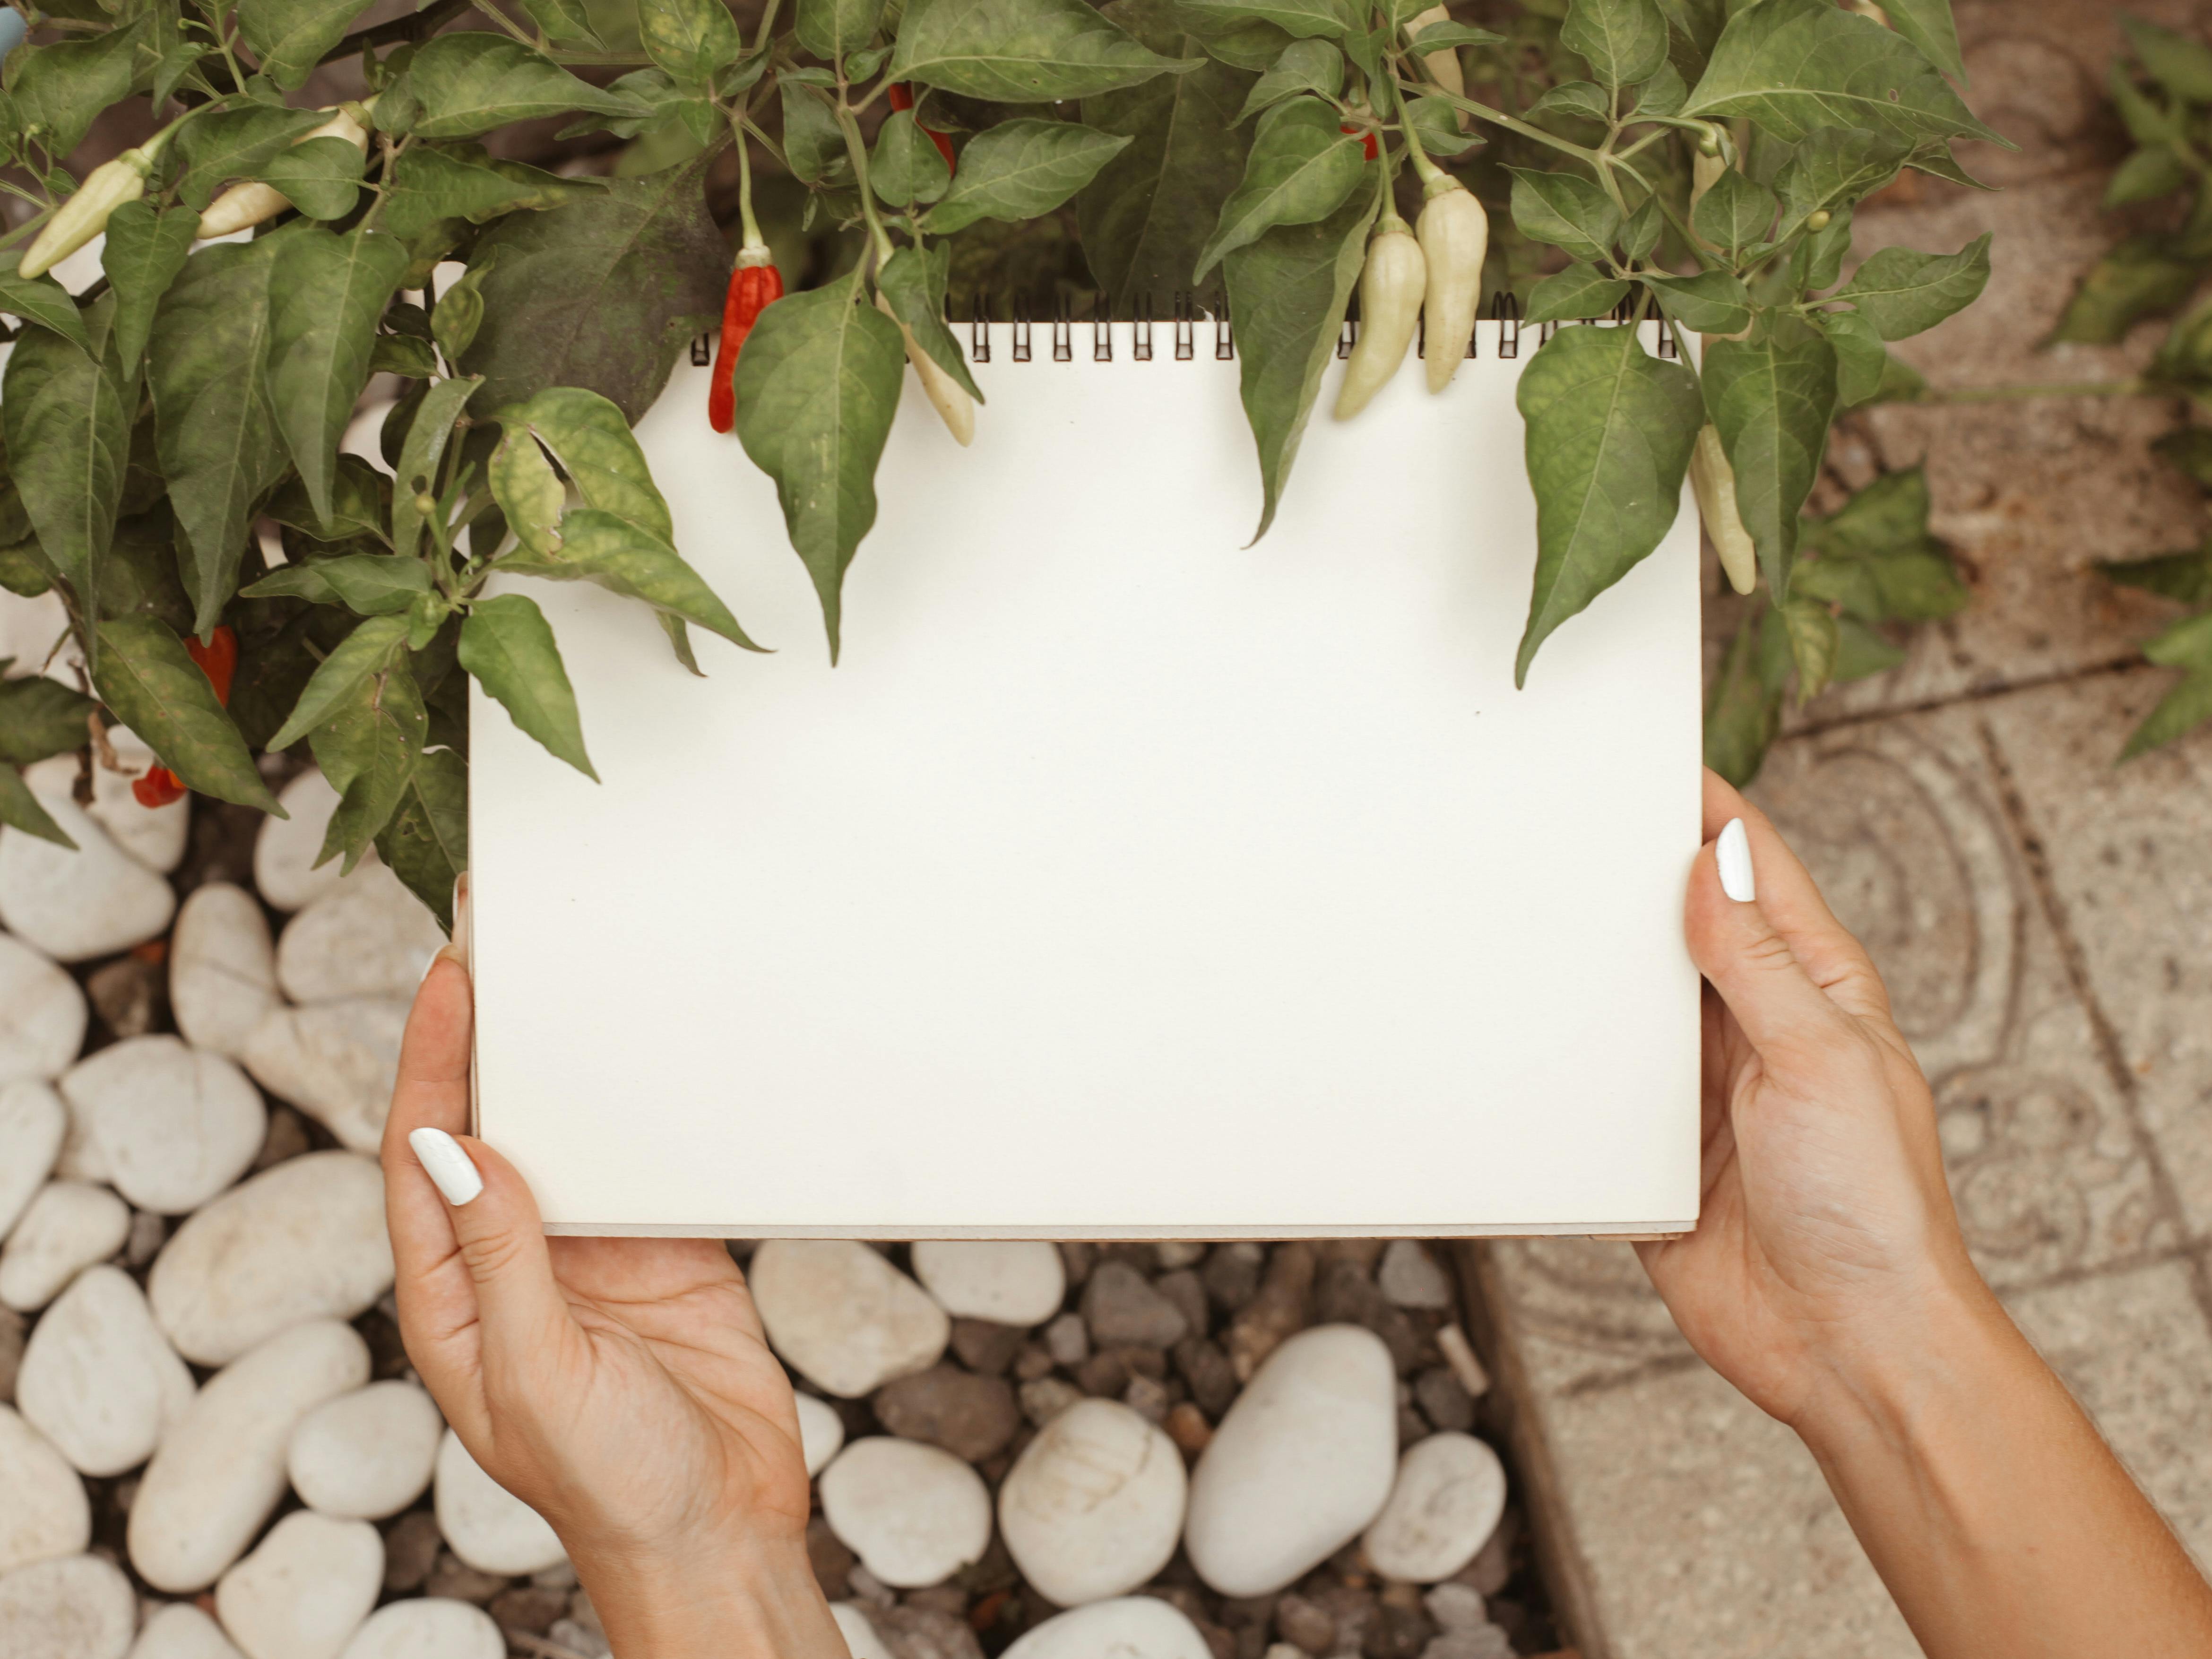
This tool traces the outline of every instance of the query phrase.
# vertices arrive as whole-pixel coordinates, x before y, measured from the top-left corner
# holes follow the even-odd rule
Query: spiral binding
[[[1202,311],[1192,293],[1176,293],[1169,316],[1174,361],[1188,362],[1196,357],[1196,323]],[[1522,325],[1520,303],[1510,291],[1495,294],[1487,309],[1488,319],[1499,325],[1498,356],[1509,361],[1520,357]],[[1057,298],[1050,321],[1051,358],[1055,362],[1073,362],[1075,319],[1072,298],[1064,295]],[[993,358],[987,295],[976,295],[969,320],[968,355],[971,362],[988,364]],[[1155,361],[1152,295],[1143,294],[1132,328],[1132,359],[1140,362]],[[1016,300],[1012,308],[1012,362],[1033,362],[1033,319],[1028,300]],[[1110,311],[1095,302],[1091,309],[1091,361],[1108,363],[1115,359]],[[1234,329],[1225,312],[1213,311],[1215,360],[1235,360]],[[1356,314],[1348,313],[1340,327],[1335,349],[1337,358],[1350,357],[1362,325]],[[1675,337],[1662,318],[1656,355],[1667,361],[1679,358]],[[695,367],[705,367],[711,360],[712,335],[702,334],[690,342],[690,361]],[[1617,325],[1635,321],[1634,300],[1626,297],[1604,321]],[[1537,325],[1540,346],[1565,325],[1548,320]],[[1416,354],[1426,356],[1425,318],[1417,332]],[[1469,359],[1478,356],[1479,331],[1469,337],[1465,355]]]

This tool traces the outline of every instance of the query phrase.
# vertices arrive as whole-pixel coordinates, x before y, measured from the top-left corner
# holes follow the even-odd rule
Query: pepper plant
[[[14,768],[80,748],[88,780],[102,721],[128,723],[182,787],[274,810],[253,752],[306,743],[343,797],[324,854],[353,861],[371,845],[441,913],[462,863],[469,675],[554,754],[589,771],[583,724],[549,625],[518,577],[589,580],[654,608],[679,659],[696,668],[694,629],[753,648],[735,616],[684,562],[630,425],[659,395],[684,343],[722,320],[708,404],[699,411],[772,478],[836,653],[842,580],[876,519],[874,472],[909,368],[957,437],[991,419],[945,317],[1085,295],[1103,314],[1164,316],[1183,295],[1232,325],[1266,532],[1291,479],[1363,268],[1371,325],[1338,417],[1352,419],[1425,320],[1430,390],[1450,380],[1479,302],[1511,293],[1533,328],[1520,390],[1540,542],[1517,674],[1525,679],[1544,641],[1653,550],[1692,475],[1733,581],[1762,594],[1715,703],[1721,746],[1766,732],[1790,679],[1805,694],[1881,658],[1873,626],[1916,613],[1891,565],[1930,550],[1881,538],[1920,500],[1908,479],[1807,533],[1799,522],[1836,411],[1908,385],[1886,347],[1971,303],[1987,278],[1987,249],[1875,252],[1844,281],[1854,206],[1911,167],[1968,184],[1953,143],[1996,138],[1964,104],[1948,0],[1462,0],[1461,13],[1417,0],[438,0],[409,18],[358,27],[367,0],[55,0],[0,76],[1,186],[22,209],[0,246],[0,310],[21,319],[1,396],[10,482],[0,506],[0,580],[21,593],[58,592],[85,672],[78,689],[20,678],[0,690],[0,814],[23,833],[63,837]],[[623,146],[610,178],[512,160],[551,117],[567,137]],[[405,387],[381,427],[386,474],[339,448],[365,387],[380,374]],[[70,164],[96,115],[121,104],[148,139],[97,169]],[[100,279],[66,293],[50,268],[103,230]],[[356,96],[316,109],[302,88],[319,64],[344,66]],[[1654,356],[1634,329],[1577,325],[1622,310],[1663,328],[1674,349]],[[735,173],[733,225],[718,225],[708,185]]]

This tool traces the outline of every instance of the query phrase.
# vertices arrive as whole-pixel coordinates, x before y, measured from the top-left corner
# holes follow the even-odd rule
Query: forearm
[[[1899,1358],[1838,1375],[1797,1423],[1855,1531],[1930,1659],[2079,1659],[2090,1653],[2177,1659],[2212,1653],[2212,1590],[2053,1373],[1978,1285],[1944,1296],[1890,1346]]]
[[[828,1610],[803,1547],[748,1544],[708,1553],[694,1565],[635,1562],[606,1552],[579,1551],[574,1563],[617,1659],[848,1659],[849,1652]]]

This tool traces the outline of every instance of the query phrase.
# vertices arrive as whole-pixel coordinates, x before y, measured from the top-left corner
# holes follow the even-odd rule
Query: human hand
[[[1693,1349],[1767,1413],[1796,1426],[1832,1388],[1863,1392],[1917,1348],[1916,1335],[1959,1317],[2002,1316],[1969,1260],[1945,1181],[1929,1088],[1893,1018],[1881,980],[1862,946],[1838,923],[1770,822],[1710,771],[1705,778],[1705,835],[1714,839],[1739,820],[1757,896],[1733,897],[1723,886],[1720,839],[1710,840],[1693,867],[1686,912],[1689,950],[1705,979],[1703,1205],[1698,1227],[1686,1237],[1638,1246],[1648,1272]]]
[[[720,1242],[697,1239],[546,1237],[527,1185],[500,1154],[468,1135],[473,995],[462,945],[442,950],[422,984],[408,1024],[382,1153],[402,1335],[415,1366],[470,1454],[503,1486],[542,1514],[562,1540],[617,1652],[629,1659],[750,1651],[842,1658],[846,1652],[809,1565],[804,1540],[811,1502],[792,1387],[769,1346],[739,1270]]]

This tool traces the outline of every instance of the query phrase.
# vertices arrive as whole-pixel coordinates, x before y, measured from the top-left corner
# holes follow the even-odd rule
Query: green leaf
[[[60,828],[25,782],[21,772],[12,766],[0,765],[0,823],[75,851],[78,845]]]
[[[328,822],[317,866],[343,854],[342,872],[349,874],[398,808],[425,742],[428,719],[418,685],[404,656],[362,681],[323,725],[308,735],[318,766],[342,798]]]
[[[2147,660],[2160,666],[2212,671],[2212,613],[2184,619],[2144,645],[2142,653]]]
[[[363,537],[386,541],[391,487],[387,479],[361,456],[341,453],[332,482],[332,513],[327,520],[319,514],[295,473],[263,506],[264,514],[316,540],[327,543]]]
[[[97,708],[93,700],[50,678],[36,673],[0,681],[0,763],[12,768],[31,764],[55,755],[73,752],[88,743],[88,719]]]
[[[1822,128],[1807,136],[1774,179],[1783,205],[1782,221],[1774,235],[1778,242],[1795,235],[1812,214],[1823,210],[1833,213],[1853,204],[1893,181],[1911,152],[1909,146],[1897,138],[1863,128]]]
[[[305,226],[249,242],[209,246],[191,258],[160,301],[148,348],[148,380],[155,406],[159,458],[185,541],[186,584],[196,607],[196,629],[213,628],[234,585],[254,503],[285,473],[288,464],[264,373],[270,322],[270,277],[277,251]]]
[[[1423,56],[1441,50],[1453,50],[1462,46],[1489,46],[1506,44],[1506,38],[1489,30],[1450,21],[1440,21],[1428,25],[1412,39],[1413,46]]]
[[[519,162],[492,158],[476,144],[443,148],[414,145],[398,158],[380,225],[404,240],[413,240],[442,221],[458,219],[478,224],[518,210],[544,210],[575,198],[601,193],[595,181],[569,180]]]
[[[535,434],[567,472],[586,505],[605,510],[646,528],[663,542],[673,540],[672,523],[665,502],[651,476],[648,464],[621,410],[604,397],[577,387],[554,387],[524,404],[500,410],[496,417],[510,434],[526,431]]]
[[[639,37],[647,56],[681,88],[697,93],[710,93],[720,71],[737,61],[744,48],[736,22],[721,0],[637,0]],[[801,0],[799,17],[802,42],[818,51],[805,40],[809,16],[825,4],[836,5],[840,0]]]
[[[780,78],[779,88],[784,120],[783,141],[786,157],[794,177],[811,187],[843,189],[854,183],[854,173],[843,133],[831,108],[821,94],[787,76]]]
[[[1461,155],[1472,148],[1486,142],[1476,132],[1462,132],[1459,127],[1460,110],[1444,96],[1430,94],[1407,100],[1401,106],[1403,116],[1426,153],[1432,156],[1449,158]],[[1659,211],[1652,202],[1645,204],[1656,223]]]
[[[258,178],[270,160],[330,118],[319,112],[256,104],[196,117],[179,129],[173,145],[182,167],[177,184],[178,198],[195,213],[204,209],[229,179]]]
[[[483,318],[483,280],[496,262],[497,250],[493,248],[485,257],[475,260],[462,276],[438,297],[432,319],[432,332],[437,346],[449,362],[458,362],[472,343]]]
[[[550,41],[580,44],[596,50],[605,50],[606,44],[592,25],[586,0],[522,0],[524,9]]]
[[[1541,347],[1521,376],[1516,400],[1526,422],[1527,465],[1538,505],[1538,557],[1528,621],[1516,659],[1516,685],[1525,684],[1529,665],[1546,637],[1650,554],[1674,523],[1680,507],[1681,486],[1701,421],[1697,382],[1683,365],[1656,359],[1644,351],[1633,329],[1582,327],[1562,330]]]
[[[428,567],[419,559],[404,556],[362,554],[302,562],[282,567],[240,592],[243,598],[298,597],[319,603],[339,603],[362,617],[404,614],[419,597],[434,591]]]
[[[1608,277],[1593,264],[1577,262],[1540,282],[1530,295],[1524,319],[1528,324],[1577,320],[1608,316],[1631,288],[1627,280]]]
[[[117,300],[112,336],[121,370],[126,377],[135,376],[145,349],[161,298],[183,269],[197,231],[197,216],[185,209],[157,212],[151,204],[142,199],[121,204],[109,217],[102,252],[102,266]]]
[[[399,805],[374,842],[382,860],[450,931],[453,926],[452,901],[456,879],[467,866],[467,770],[465,760],[449,749],[436,749],[421,754],[401,793]]]
[[[1182,0],[1181,9],[1195,27],[1219,33],[1240,25],[1263,22],[1294,38],[1344,38],[1354,32],[1356,25],[1349,10],[1335,0]]]
[[[2161,147],[2137,150],[2124,161],[2110,180],[2101,204],[2108,210],[2165,197],[2191,183],[2194,176],[2172,148]]]
[[[1658,70],[1637,89],[1634,119],[1654,119],[1675,114],[1687,100],[1688,88],[1680,73],[1671,62],[1662,63]]]
[[[1702,362],[1705,399],[1735,475],[1739,514],[1758,547],[1767,583],[1778,601],[1787,598],[1802,508],[1816,477],[1838,395],[1835,349],[1818,330],[1786,313],[1765,317],[1749,340],[1711,340]]]
[[[103,111],[130,95],[137,71],[137,52],[152,31],[153,18],[150,11],[131,22],[96,35],[33,46],[20,44],[9,54],[5,123],[20,137],[33,142],[57,162],[75,150]]]
[[[1964,136],[2015,147],[1978,121],[1917,47],[1899,34],[1825,0],[1759,0],[1732,15],[1683,114],[1709,118],[1749,118],[1778,139],[1795,144],[1820,128],[1864,128],[1911,143]]]
[[[261,169],[261,179],[280,191],[302,213],[317,220],[337,220],[349,215],[356,205],[364,160],[362,153],[343,137],[328,137],[305,140],[273,156]]]
[[[650,107],[638,99],[597,88],[567,71],[542,53],[504,34],[480,30],[437,35],[418,47],[400,82],[422,107],[411,130],[417,139],[469,137],[516,122],[577,112],[619,118],[647,115]]]
[[[1838,639],[1832,679],[1837,684],[1846,684],[1887,672],[1902,665],[1908,653],[1854,617],[1845,614],[1833,618]]]
[[[927,217],[932,234],[945,234],[983,219],[1019,221],[1038,217],[1056,209],[1088,184],[1133,142],[1131,138],[1070,122],[1024,118],[1001,123],[970,138],[960,155],[960,167],[944,198]]]
[[[512,593],[477,601],[465,621],[460,633],[459,663],[508,713],[518,728],[596,782],[599,777],[587,756],[576,702],[550,628],[534,600]]]
[[[1839,406],[1851,408],[1879,397],[1889,367],[1889,355],[1880,334],[1868,319],[1855,312],[1829,312],[1818,314],[1816,319],[1837,352]]]
[[[998,102],[1033,103],[1086,97],[1197,67],[1192,61],[1165,58],[1146,48],[1083,0],[917,0],[904,14],[888,79],[921,82],[957,94]]]
[[[1883,249],[1870,257],[1835,298],[1853,303],[1885,341],[1913,336],[1948,319],[1978,298],[1989,281],[1990,234],[1985,233],[1954,256],[1929,255],[1899,248]]]
[[[909,249],[900,249],[878,270],[878,289],[900,322],[912,332],[918,345],[979,404],[984,399],[968,367],[964,353],[943,319],[939,298],[933,289],[924,259]]]
[[[746,649],[760,651],[717,595],[668,543],[645,527],[599,507],[572,507],[561,520],[561,544],[547,556],[519,551],[504,556],[495,567],[502,572],[559,580],[586,580],[714,633]],[[872,308],[868,311],[896,335],[896,327]]]
[[[2184,736],[2212,720],[2212,671],[2200,670],[2187,674],[2154,708],[2129,738],[2120,758],[2127,761]]]
[[[1766,611],[1762,595],[1738,627],[1708,696],[1704,729],[1704,763],[1737,788],[1747,787],[1759,770],[1766,752],[1778,732],[1781,697],[1765,684],[1759,660],[1760,633]]]
[[[98,628],[101,648],[93,682],[101,699],[189,788],[215,798],[284,816],[256,768],[246,744],[204,674],[170,627],[149,617],[127,617],[102,621]]]
[[[1840,641],[1835,618],[1826,605],[1802,596],[1794,594],[1778,608],[1798,677],[1798,702],[1800,708],[1826,689],[1832,681]]]
[[[1527,113],[1530,120],[1547,116],[1563,116],[1577,120],[1609,121],[1612,100],[1606,89],[1589,81],[1571,81],[1552,88],[1531,105]]]
[[[2097,567],[2102,575],[2117,585],[2145,591],[2193,606],[2212,605],[2212,556],[2200,549],[2132,560],[2100,562]]]
[[[2122,14],[2119,20],[2132,52],[2154,81],[2183,100],[2197,104],[2212,103],[2212,49],[2199,42],[2138,18]]]
[[[1621,214],[1598,184],[1576,174],[1512,168],[1511,209],[1516,225],[1526,237],[1559,246],[1573,258],[1594,261],[1607,258],[1621,228]]]
[[[1335,350],[1348,301],[1364,259],[1366,232],[1378,209],[1379,195],[1363,188],[1327,219],[1313,224],[1279,227],[1226,258],[1224,274],[1240,366],[1240,395],[1258,453],[1263,493],[1262,511],[1254,540],[1265,535],[1280,503],[1326,367]]]
[[[1193,60],[1194,70],[1085,100],[1081,113],[1086,126],[1133,141],[1107,163],[1079,196],[1077,205],[1081,245],[1108,309],[1127,315],[1148,304],[1161,308],[1187,283],[1189,271],[1243,171],[1251,143],[1250,128],[1237,125],[1251,76],[1223,63],[1197,55],[1204,49],[1198,37],[1184,32],[1169,0],[1115,0],[1106,10],[1154,49]]]
[[[1196,262],[1192,281],[1195,286],[1225,253],[1249,245],[1273,228],[1312,223],[1327,218],[1347,200],[1360,183],[1366,169],[1360,138],[1342,132],[1337,111],[1317,99],[1300,99],[1273,107],[1261,118],[1242,182],[1224,206],[1218,223]]]
[[[90,355],[94,349],[86,332],[83,319],[70,293],[49,275],[27,279],[13,271],[0,272],[0,310],[53,331]],[[143,208],[143,202],[135,202],[125,205]]]
[[[489,483],[499,508],[524,549],[533,555],[548,556],[559,545],[559,521],[565,505],[565,490],[538,444],[525,432],[508,432],[489,461]]]
[[[26,330],[15,343],[6,365],[0,405],[13,479],[46,558],[88,605],[100,592],[100,568],[112,544],[130,446],[130,416],[107,327],[108,301],[92,313],[94,353],[45,328]]]
[[[1344,56],[1337,46],[1320,39],[1296,40],[1254,85],[1237,118],[1240,122],[1299,93],[1313,93],[1325,98],[1335,98],[1342,89],[1345,73]]]
[[[749,457],[775,480],[793,545],[811,576],[822,605],[833,663],[839,651],[842,579],[878,512],[873,478],[897,403],[904,361],[903,340],[897,325],[872,307],[856,304],[854,283],[842,281],[823,289],[793,295],[765,308],[749,338],[736,368],[738,434]]]
[[[708,211],[702,180],[710,158],[636,179],[622,179],[545,211],[506,218],[477,238],[472,259],[497,252],[497,266],[482,281],[485,319],[461,366],[485,378],[485,408],[496,410],[553,386],[586,387],[611,399],[632,422],[653,404],[689,338],[719,318],[730,262],[726,246]]]
[[[880,127],[870,166],[870,183],[879,200],[894,207],[935,202],[944,195],[951,178],[951,170],[929,136],[919,129],[911,109],[894,112]],[[1039,125],[1055,126],[1060,124],[1046,122]]]
[[[1652,0],[1572,0],[1559,33],[1560,45],[1584,58],[1598,82],[1613,88],[1640,83],[1656,74],[1667,60],[1669,37],[1666,21]]]
[[[1957,33],[1949,0],[1883,0],[1882,9],[1893,28],[1918,48],[1941,71],[1963,82],[1966,79]]]
[[[439,374],[438,362],[430,343],[408,336],[380,333],[373,343],[370,363],[371,374],[387,373],[406,379],[425,380]]]
[[[438,495],[441,466],[455,422],[482,386],[482,377],[468,375],[429,384],[406,430],[396,465],[392,504],[392,545],[398,552],[412,557],[427,519],[417,497]]]
[[[409,628],[404,614],[374,617],[362,621],[326,656],[308,680],[289,716],[265,745],[271,752],[286,749],[338,714],[365,682],[388,667],[404,648]]]
[[[1727,269],[1717,269],[1686,276],[1673,276],[1659,273],[1648,274],[1644,279],[1663,311],[1688,330],[1709,335],[1735,335],[1749,326],[1752,319],[1751,296],[1742,283]]]
[[[883,9],[883,0],[799,0],[794,20],[796,35],[801,46],[817,58],[832,60],[865,47],[874,33]],[[714,3],[720,10],[720,0],[699,0],[702,3]]]
[[[330,518],[338,445],[368,379],[375,325],[410,262],[406,248],[398,239],[374,229],[359,229],[342,237],[318,226],[304,228],[283,241],[271,276],[268,377],[276,422],[319,516]]]
[[[355,19],[368,9],[372,0],[238,0],[236,14],[243,37],[268,78],[287,91],[301,87],[324,55],[337,44]]]

